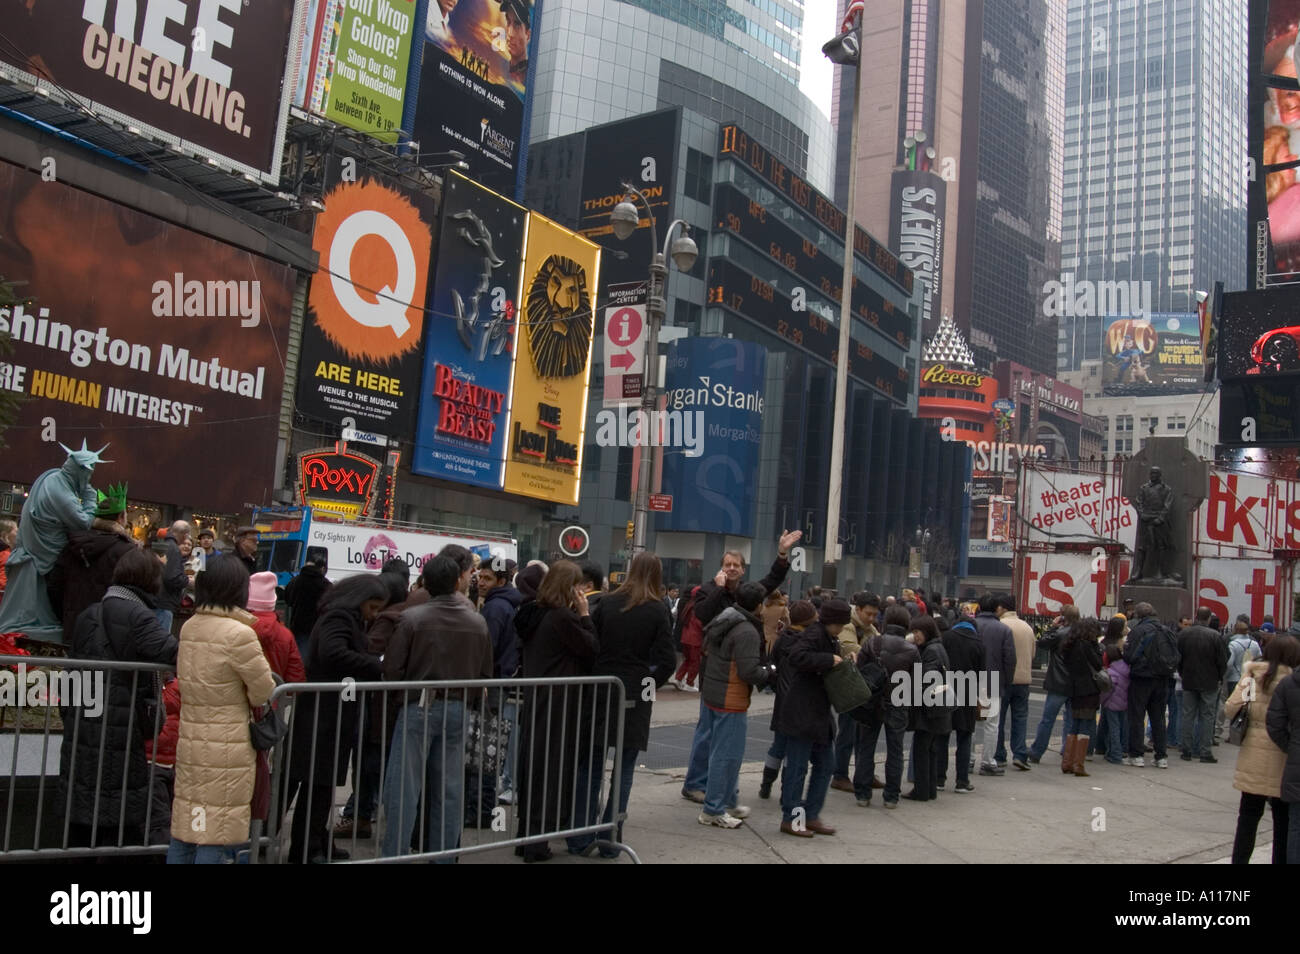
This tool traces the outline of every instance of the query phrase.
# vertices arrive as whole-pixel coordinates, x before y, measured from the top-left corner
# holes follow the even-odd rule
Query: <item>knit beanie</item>
[[[795,626],[806,626],[817,618],[817,611],[810,601],[804,600],[798,600],[790,605],[789,612],[791,624]]]
[[[819,612],[819,620],[823,625],[840,624],[847,624],[851,618],[851,610],[848,603],[840,599],[831,599],[823,602]]]
[[[247,608],[250,612],[269,612],[275,610],[277,599],[276,595],[277,575],[268,571],[252,574],[249,580],[249,592]]]
[[[515,576],[515,586],[526,599],[536,599],[539,587],[547,572],[544,566],[537,564],[529,564]]]

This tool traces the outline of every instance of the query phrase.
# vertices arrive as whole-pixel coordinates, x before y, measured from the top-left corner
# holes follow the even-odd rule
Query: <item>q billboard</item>
[[[350,416],[358,428],[398,437],[409,436],[415,410],[425,324],[425,306],[432,249],[432,229],[436,219],[433,200],[420,193],[398,187],[381,177],[368,176],[357,182],[341,182],[338,161],[329,178],[337,184],[324,195],[325,211],[317,216],[313,246],[319,255],[321,269],[312,279],[307,320],[304,326],[297,399],[300,412],[337,423]]]
[[[667,414],[694,415],[696,431],[704,435],[699,456],[688,456],[685,450],[666,447],[663,455],[662,492],[673,496],[673,511],[657,515],[656,528],[661,531],[690,531],[754,537],[754,511],[762,439],[766,350],[760,345],[729,338],[686,338],[677,340],[668,352],[665,393]]]

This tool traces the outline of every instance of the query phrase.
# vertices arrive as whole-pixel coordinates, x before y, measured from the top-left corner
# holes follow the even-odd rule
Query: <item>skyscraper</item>
[[[941,307],[932,309],[924,333],[932,335],[945,311],[968,336],[978,364],[988,369],[998,359],[1008,359],[1043,372],[1053,370],[1051,343],[1055,323],[1040,310],[1041,286],[1058,273],[1059,214],[1053,215],[1052,196],[1058,191],[1061,148],[1060,77],[1049,69],[1051,44],[1062,44],[1061,13],[1050,0],[952,0],[886,0],[872,4],[863,42],[861,108],[855,204],[858,220],[870,231],[893,235],[901,204],[891,174],[907,162],[906,140],[919,140],[916,168],[931,170],[947,184],[941,200],[942,246],[938,251]],[[837,82],[835,98],[839,155],[848,155],[850,100]],[[837,172],[837,196],[843,199],[848,171]]]
[[[1120,283],[1139,294],[1126,311],[1191,313],[1196,310],[1195,291],[1221,279],[1229,291],[1246,287],[1246,56],[1247,4],[1230,0],[1170,0],[1141,4],[1118,4],[1105,0],[1068,0],[1065,115],[1066,132],[1061,257],[1062,280]],[[1123,313],[1123,296],[1096,296],[1098,307],[1080,315],[1073,307],[1060,317],[1057,361],[1059,369],[1079,369],[1084,360],[1101,358],[1106,313]]]

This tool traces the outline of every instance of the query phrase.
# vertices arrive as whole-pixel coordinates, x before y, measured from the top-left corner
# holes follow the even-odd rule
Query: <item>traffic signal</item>
[[[628,521],[626,527],[626,540],[632,540],[634,536],[634,521]]]

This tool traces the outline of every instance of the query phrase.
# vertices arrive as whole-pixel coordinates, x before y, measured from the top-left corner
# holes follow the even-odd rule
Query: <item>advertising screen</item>
[[[754,536],[754,508],[762,438],[766,349],[757,344],[722,338],[684,338],[675,342],[668,351],[665,391],[667,415],[692,415],[692,432],[704,434],[700,452],[696,457],[676,449],[664,448],[662,490],[673,497],[673,511],[656,516],[658,530],[702,532]],[[674,423],[671,417],[666,419],[670,430]],[[684,421],[678,422],[684,433],[687,429]]]
[[[432,247],[432,233],[436,219],[433,200],[422,194],[398,187],[379,177],[366,176],[355,182],[342,181],[337,159],[327,180],[335,184],[324,195],[325,211],[317,215],[313,245],[320,257],[320,271],[313,276],[303,334],[297,401],[300,412],[337,423],[350,416],[358,428],[401,438],[410,436],[417,402]]]
[[[345,126],[392,140],[402,121],[418,0],[307,0],[306,32],[302,37],[301,69],[294,97],[294,104]]]
[[[1266,290],[1223,294],[1223,307],[1219,322],[1217,356],[1218,377],[1223,381],[1250,376],[1300,372],[1300,293],[1294,285]]]
[[[0,332],[9,334],[15,350],[0,363],[0,387],[26,396],[15,424],[4,432],[8,447],[0,456],[0,476],[25,482],[64,459],[58,445],[109,447],[94,483],[128,481],[130,498],[231,513],[268,497],[272,486],[295,273],[288,267],[5,163],[0,163],[0,273],[33,301],[0,310]]]
[[[1300,90],[1297,86],[1296,45],[1300,16],[1300,0],[1253,0],[1250,6],[1250,30],[1251,44],[1250,139],[1253,173],[1251,179],[1252,246],[1256,273],[1255,287],[1300,271],[1300,191],[1297,187],[1297,166],[1300,162]]]
[[[0,43],[0,75],[35,84],[59,86],[107,118],[135,126],[171,145],[199,152],[225,166],[270,182],[278,182],[290,92],[285,85],[296,7],[306,0],[137,0],[133,2],[30,0],[0,0],[0,21],[6,42]]]
[[[465,154],[471,178],[506,195],[514,196],[522,140],[531,39],[537,27],[533,0],[428,0],[425,22],[417,25],[415,42],[421,51],[420,83],[413,137],[419,142],[421,155],[435,156],[434,162],[447,164],[439,154],[453,149]]]
[[[1103,386],[1107,394],[1184,393],[1204,390],[1204,377],[1199,317],[1194,313],[1184,314],[1155,313],[1144,317],[1108,317],[1103,348]]]
[[[599,281],[600,247],[535,213],[529,214],[527,247],[509,429],[504,490],[556,503],[578,503],[592,342],[595,322],[595,290]]]
[[[518,307],[528,213],[524,208],[456,174],[449,174],[445,182],[439,250],[429,320],[412,472],[487,488],[501,488],[508,444],[511,380],[515,354]]]

